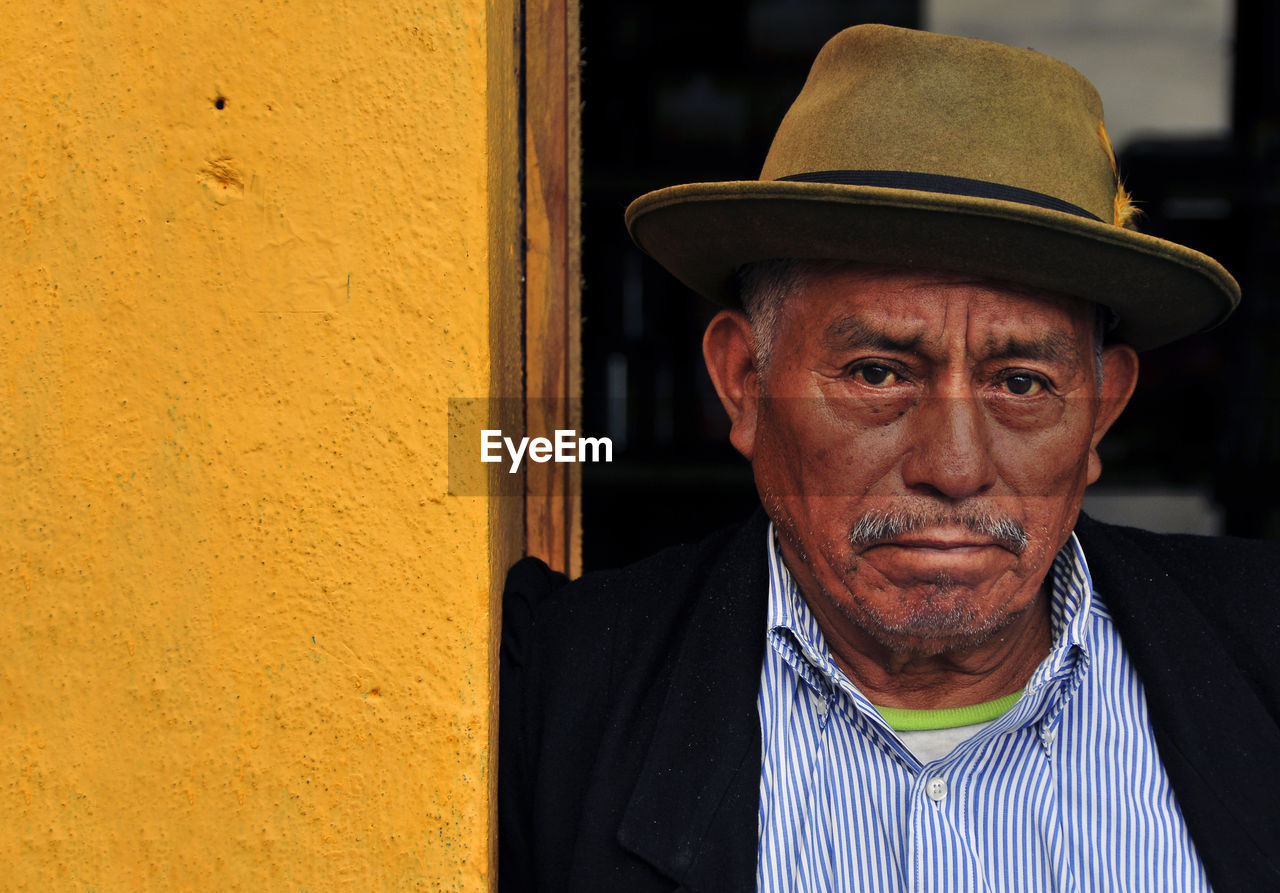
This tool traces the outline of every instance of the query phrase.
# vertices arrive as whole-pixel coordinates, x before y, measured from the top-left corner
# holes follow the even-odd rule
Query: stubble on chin
[[[874,602],[857,598],[852,588],[858,584],[852,581],[843,594],[825,593],[846,620],[862,630],[880,645],[894,653],[928,656],[950,651],[962,651],[979,647],[1014,622],[1019,612],[996,614],[983,618],[976,609],[976,597],[969,589],[945,574],[939,574],[934,579],[907,590],[897,590],[892,612],[878,609]]]

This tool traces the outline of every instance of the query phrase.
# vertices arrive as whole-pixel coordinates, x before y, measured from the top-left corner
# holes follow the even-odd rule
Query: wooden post
[[[530,434],[581,428],[581,391],[579,223],[580,187],[578,0],[536,0],[525,5],[526,290],[525,337],[526,364],[526,429]],[[548,463],[527,465],[526,492],[527,554],[539,556],[554,568],[576,576],[581,573],[580,474],[577,464]]]

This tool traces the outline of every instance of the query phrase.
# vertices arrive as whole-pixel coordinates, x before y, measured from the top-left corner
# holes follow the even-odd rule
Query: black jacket
[[[504,599],[499,782],[500,888],[504,891],[742,891],[754,889],[761,757],[757,696],[765,638],[766,593],[765,516],[760,512],[745,525],[692,546],[675,547],[625,569],[592,574],[572,583],[532,558],[512,567]],[[1076,529],[1094,578],[1145,686],[1158,749],[1211,882],[1217,892],[1280,890],[1280,547],[1231,539],[1160,535],[1101,524],[1082,517]]]

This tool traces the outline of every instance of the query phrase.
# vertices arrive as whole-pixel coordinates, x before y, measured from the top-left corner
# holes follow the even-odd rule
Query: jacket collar
[[[765,541],[768,519],[760,509],[729,542],[706,577],[688,620],[653,741],[619,828],[618,842],[690,890],[754,889],[757,857],[757,822],[761,758],[757,700],[763,655],[767,579]]]

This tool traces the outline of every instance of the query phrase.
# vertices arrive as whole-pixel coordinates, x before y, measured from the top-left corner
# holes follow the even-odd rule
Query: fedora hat
[[[989,42],[879,25],[862,25],[840,32],[821,50],[802,90],[777,131],[758,180],[685,184],[661,189],[635,199],[625,217],[635,243],[694,291],[730,307],[737,303],[736,271],[745,263],[774,259],[835,259],[957,271],[1081,298],[1108,306],[1118,318],[1112,337],[1144,350],[1219,324],[1240,301],[1239,285],[1213,258],[1178,244],[1140,233],[1131,227],[1132,208],[1118,176],[1096,89],[1077,71],[1040,53]]]

